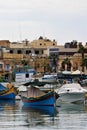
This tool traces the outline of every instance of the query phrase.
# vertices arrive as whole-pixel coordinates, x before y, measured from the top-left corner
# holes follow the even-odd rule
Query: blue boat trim
[[[8,94],[0,95],[0,99],[15,99],[15,95],[16,97],[15,93],[10,93]]]
[[[52,91],[44,95],[37,98],[35,98],[31,97],[33,98],[29,97],[31,98],[22,96],[21,97],[24,104],[25,105],[30,105],[28,106],[32,105],[30,106],[34,105],[36,105],[40,106],[38,105],[45,106],[43,105],[50,106],[54,106],[55,102],[55,98],[54,93],[55,95],[54,91]]]

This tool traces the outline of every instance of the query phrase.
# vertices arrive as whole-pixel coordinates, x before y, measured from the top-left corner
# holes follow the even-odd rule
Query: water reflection
[[[54,116],[56,113],[57,112],[55,107],[53,106],[32,106],[30,107],[24,106],[23,105],[22,110],[29,112],[34,112],[34,111],[39,113],[42,114],[46,114],[52,116]]]
[[[48,129],[55,130],[53,129],[57,130],[59,129],[64,130],[71,129],[73,130],[78,129],[82,129],[86,130],[87,128],[87,105],[81,104],[62,104],[58,107],[47,106],[43,106],[37,107],[39,106],[33,107],[27,107],[23,106],[23,105],[21,101],[5,100],[0,100],[0,130],[20,130],[36,130],[40,129],[45,130],[43,129],[48,130]]]
[[[10,109],[12,110],[15,106],[15,100],[0,100],[0,112],[3,111]]]
[[[86,105],[85,104],[81,104],[67,103],[63,103],[59,106],[61,107],[56,107],[57,111],[60,112],[66,112],[64,111],[69,112],[70,112],[79,111],[77,112],[81,111],[85,111],[86,109]]]
[[[57,119],[57,123],[55,120],[55,127],[56,127],[55,129],[67,130],[69,129],[73,130],[77,130],[78,128],[78,130],[82,129],[86,130],[87,128],[87,124],[86,126],[87,120],[87,106],[84,104],[75,104],[71,103],[71,104],[69,103],[65,103],[67,104],[61,104],[61,106],[59,107],[57,107],[58,112]]]
[[[14,117],[15,113],[16,105],[15,104],[15,100],[0,100],[0,129],[4,130],[3,129],[5,130],[6,128],[6,130],[9,129],[10,126],[13,126],[13,120],[15,120],[15,115]]]
[[[27,114],[26,118],[26,122],[27,122],[29,126],[35,126],[39,125],[42,126],[46,123],[46,119],[49,118],[51,119],[49,120],[53,120],[57,113],[56,108],[52,106],[35,106],[29,107],[23,106],[22,108],[22,112],[28,113]]]

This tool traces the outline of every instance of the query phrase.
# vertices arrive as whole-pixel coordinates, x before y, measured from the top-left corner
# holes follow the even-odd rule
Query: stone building
[[[7,40],[4,40],[0,41],[0,75],[4,75],[8,74],[14,70],[12,69],[16,66],[23,66],[23,62],[31,66],[36,69],[36,71],[40,73],[49,72],[49,71],[51,72],[55,70],[56,72],[66,70],[73,71],[77,69],[81,70],[82,72],[82,68],[81,66],[82,62],[82,58],[80,53],[78,53],[79,47],[80,42],[79,44],[76,40],[69,42],[71,43],[65,43],[65,45],[61,45],[56,42],[55,40],[51,40],[46,38],[44,38],[40,36],[39,39],[35,40],[34,40],[31,42],[26,39],[23,41],[19,43],[20,42],[11,42]],[[69,62],[66,66],[65,62],[67,59]],[[83,47],[87,48],[87,45],[86,45]],[[86,58],[86,54],[85,52],[85,56]],[[51,58],[51,59],[49,58],[50,56]],[[85,71],[86,73],[86,68]]]

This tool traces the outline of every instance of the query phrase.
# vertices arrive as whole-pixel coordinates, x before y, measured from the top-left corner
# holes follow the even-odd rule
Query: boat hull
[[[46,82],[50,83],[54,82],[53,83],[57,81],[55,77],[51,78],[42,78],[42,82]]]
[[[11,88],[6,89],[2,91],[0,91],[0,99],[5,99],[6,100],[11,99],[15,99],[15,97],[17,94],[17,93],[16,89],[12,86]]]
[[[15,93],[11,93],[7,94],[5,93],[4,95],[0,95],[0,99],[15,99],[15,95],[16,97]]]
[[[50,92],[42,96],[35,98],[29,97],[31,98],[21,96],[22,102],[23,100],[24,105],[29,106],[54,106],[55,102],[55,98],[54,94],[56,94],[52,91],[53,92]]]
[[[75,93],[77,92],[73,93],[63,93],[59,94],[59,97],[56,102],[58,105],[58,101],[70,103],[84,103],[85,99],[85,93],[84,92],[80,93]]]

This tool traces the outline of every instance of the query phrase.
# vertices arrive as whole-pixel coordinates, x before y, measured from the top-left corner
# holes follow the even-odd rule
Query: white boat
[[[47,76],[47,74],[43,76],[40,80],[40,81],[45,82],[50,82],[48,83],[52,82],[56,82],[57,80],[57,76],[53,75],[49,75],[49,73]]]
[[[59,102],[74,103],[84,103],[85,102],[85,98],[86,96],[87,90],[81,87],[80,84],[76,83],[72,83],[68,84],[64,84],[64,85],[55,91],[58,93],[59,97],[56,102],[57,106],[59,103]]]

